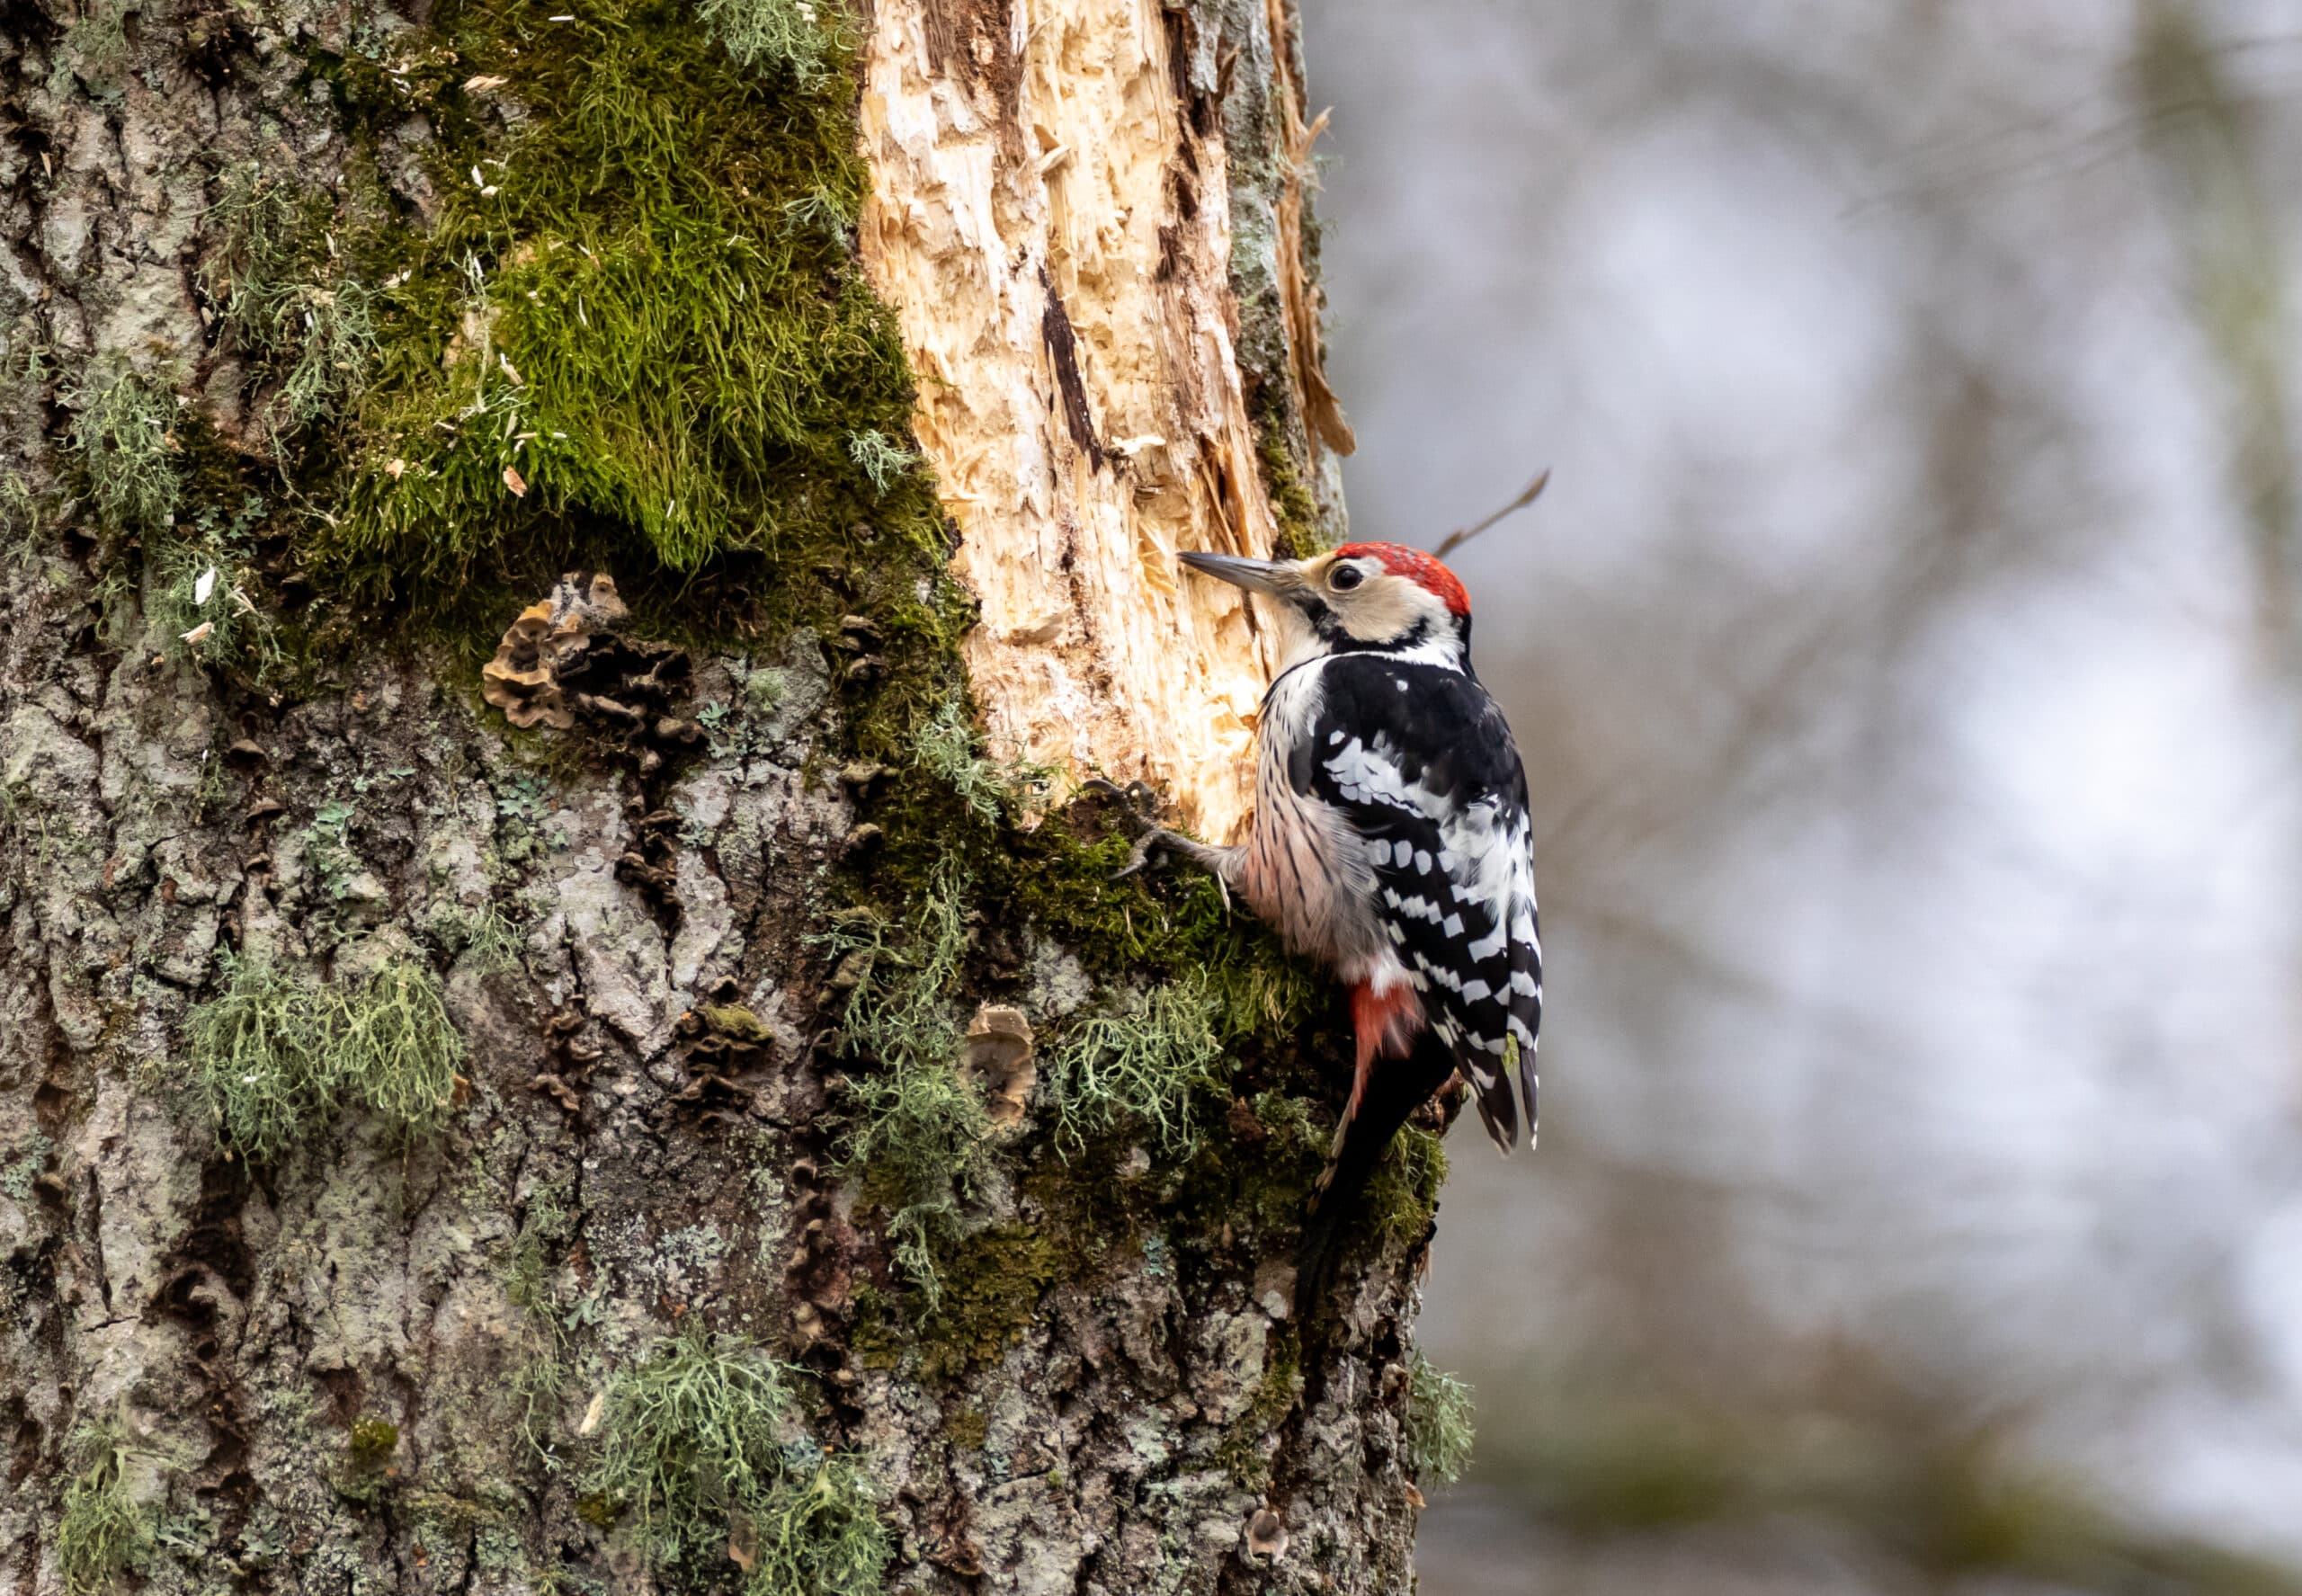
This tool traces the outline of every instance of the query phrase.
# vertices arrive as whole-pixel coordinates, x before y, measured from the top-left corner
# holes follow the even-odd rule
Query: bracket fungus
[[[561,674],[582,661],[595,633],[609,631],[629,615],[611,576],[602,572],[584,584],[579,575],[565,575],[548,598],[523,610],[503,636],[495,657],[482,667],[484,700],[502,709],[513,725],[528,729],[542,724],[557,730],[572,730],[576,721]]]
[[[986,1003],[980,1006],[966,1033],[968,1072],[987,1089],[989,1118],[995,1126],[1012,1126],[1022,1122],[1037,1077],[1033,1034],[1023,1014],[1016,1008]]]
[[[695,721],[670,712],[690,668],[687,654],[674,646],[630,637],[620,629],[630,616],[610,575],[564,575],[547,598],[522,611],[503,636],[495,656],[482,667],[482,696],[517,727],[569,731],[584,722],[616,738],[639,755],[643,771],[661,768],[665,753],[695,747],[703,738]]]

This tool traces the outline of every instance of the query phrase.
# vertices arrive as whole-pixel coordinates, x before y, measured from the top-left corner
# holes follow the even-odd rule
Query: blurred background
[[[2302,519],[2292,387],[2302,369],[2302,5],[2141,0],[1304,0],[1314,104],[1336,107],[1321,167],[1333,376],[1361,441],[1345,472],[1354,531],[1429,544],[1555,468],[1548,495],[1455,559],[1476,598],[1479,666],[1511,713],[1532,778],[1549,978],[1540,1156],[1503,1164],[1459,1134],[1427,1297],[1423,1348],[1477,1389],[1476,1461],[1423,1520],[1423,1593],[2302,1592]]]

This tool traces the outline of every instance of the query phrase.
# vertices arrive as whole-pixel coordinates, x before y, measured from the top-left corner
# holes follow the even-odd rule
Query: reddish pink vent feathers
[[[1370,557],[1379,559],[1389,572],[1413,580],[1441,599],[1453,614],[1468,615],[1469,607],[1466,591],[1458,578],[1439,560],[1423,551],[1386,541],[1347,544],[1335,551],[1339,557],[1347,558]]]

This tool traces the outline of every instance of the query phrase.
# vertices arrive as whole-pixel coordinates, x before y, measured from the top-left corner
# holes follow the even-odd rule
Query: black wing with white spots
[[[1420,996],[1430,1025],[1475,1084],[1489,1136],[1507,1152],[1516,1138],[1510,1064],[1517,1061],[1531,1143],[1536,1112],[1535,1053],[1541,1012],[1541,967],[1526,780],[1513,741],[1498,707],[1474,677],[1445,667],[1370,653],[1336,655],[1325,668],[1317,721],[1290,762],[1289,784],[1340,809],[1357,829],[1373,872],[1375,908]]]

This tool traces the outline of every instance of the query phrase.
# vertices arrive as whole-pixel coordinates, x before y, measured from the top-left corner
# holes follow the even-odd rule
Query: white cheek
[[[1295,604],[1283,601],[1276,601],[1264,606],[1264,614],[1276,612],[1280,669],[1291,665],[1316,649],[1318,638],[1307,618]]]

